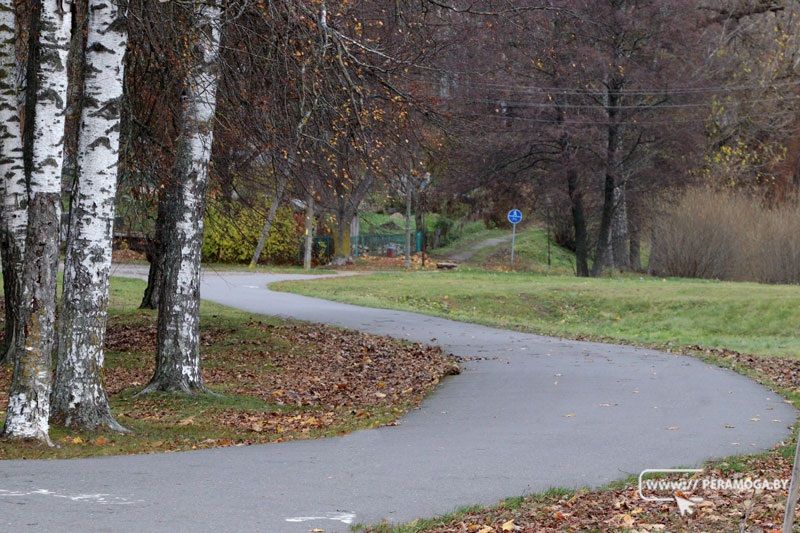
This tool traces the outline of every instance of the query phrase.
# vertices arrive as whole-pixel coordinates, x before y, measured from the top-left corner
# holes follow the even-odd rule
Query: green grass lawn
[[[800,357],[800,287],[728,282],[624,276],[614,278],[586,279],[564,276],[477,271],[385,273],[349,278],[280,283],[278,289],[363,305],[414,311],[460,320],[563,337],[605,340],[660,347],[681,348],[697,345],[707,348],[724,348],[762,356]]]

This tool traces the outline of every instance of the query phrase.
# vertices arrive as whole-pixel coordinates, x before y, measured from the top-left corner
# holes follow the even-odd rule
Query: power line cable
[[[627,90],[615,91],[616,94],[625,95],[658,96],[735,92],[759,89],[775,89],[781,87],[800,87],[800,81],[788,81],[765,84],[730,86],[710,86],[655,89]],[[461,86],[475,88],[492,88],[512,90],[517,90],[521,92],[531,92],[564,95],[590,95],[601,96],[607,93],[600,89],[583,89],[560,87],[546,87],[534,85],[517,85],[496,83],[453,80],[454,88]],[[442,86],[442,80],[430,80],[415,78],[407,81]]]

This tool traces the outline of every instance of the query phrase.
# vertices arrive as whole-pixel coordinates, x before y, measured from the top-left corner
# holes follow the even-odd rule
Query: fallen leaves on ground
[[[279,405],[363,408],[378,405],[391,405],[417,400],[438,384],[443,376],[458,373],[458,366],[444,355],[441,349],[415,344],[402,343],[387,338],[321,326],[301,325],[272,326],[267,324],[251,323],[250,327],[255,327],[266,333],[279,336],[304,355],[299,356],[291,351],[269,352],[260,347],[258,338],[242,345],[235,355],[230,356],[225,367],[218,365],[207,372],[208,382],[223,381],[236,383],[234,393],[252,395]],[[277,372],[258,373],[252,369],[253,362],[267,361]]]
[[[699,346],[691,346],[688,351],[702,354],[715,360],[728,364],[735,370],[740,368],[755,372],[779,387],[792,390],[800,390],[800,359],[773,357],[773,358],[750,355],[727,349],[706,348]]]
[[[460,533],[475,532],[500,533],[508,531],[545,533],[570,531],[691,532],[728,532],[737,531],[765,533],[779,531],[786,495],[786,491],[719,491],[704,495],[706,499],[694,507],[694,515],[680,517],[675,502],[649,502],[641,500],[634,483],[620,488],[595,491],[587,491],[528,497],[512,504],[502,504],[495,508],[466,513],[448,522],[422,530],[428,533]],[[791,461],[773,452],[767,457],[752,457],[736,467],[747,473],[731,473],[725,463],[706,470],[703,476],[726,478],[730,477],[789,478],[791,470]]]
[[[379,255],[361,254],[354,262],[342,267],[337,267],[338,270],[367,271],[378,270],[405,270],[405,259],[403,254],[393,257],[388,257],[385,255]],[[411,270],[437,270],[436,264],[437,260],[427,256],[425,259],[425,265],[423,266],[422,253],[416,253],[411,256]]]
[[[133,395],[146,385],[153,373],[156,332],[155,313],[141,313],[134,316],[112,316],[108,324],[106,344],[108,356],[103,380],[115,414],[121,423],[135,428],[133,438],[148,439],[140,447],[168,450],[257,443],[312,437],[395,423],[407,410],[416,406],[445,376],[460,372],[457,363],[440,349],[326,326],[241,318],[232,327],[230,322],[202,319],[200,343],[204,358],[203,373],[207,386],[223,394],[218,400],[180,396],[149,395],[138,397]],[[127,436],[68,433],[57,438],[61,444],[85,449],[89,447],[108,448],[125,445]],[[0,410],[5,409],[11,372],[9,366],[0,366]],[[2,310],[0,306],[0,332],[2,328]]]
[[[129,248],[125,248],[123,249],[114,249],[112,253],[112,261],[115,263],[128,263],[136,261],[146,261],[147,259],[145,254],[140,252],[135,251]]]

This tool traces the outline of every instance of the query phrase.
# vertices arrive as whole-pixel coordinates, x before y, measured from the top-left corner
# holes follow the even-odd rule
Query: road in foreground
[[[170,454],[63,461],[7,461],[0,464],[0,529],[29,530],[265,531],[269,532],[346,531],[350,522],[400,521],[441,514],[465,504],[492,504],[502,498],[557,487],[595,486],[650,468],[696,465],[707,459],[765,450],[786,436],[797,413],[778,396],[742,376],[689,358],[629,347],[569,341],[495,329],[404,312],[370,309],[266,290],[268,282],[303,278],[296,275],[234,274],[207,273],[202,284],[203,298],[249,311],[320,322],[437,345],[458,355],[471,357],[461,375],[445,381],[418,410],[403,418],[399,426],[357,432],[340,438]],[[142,276],[142,268],[117,269],[116,275]]]

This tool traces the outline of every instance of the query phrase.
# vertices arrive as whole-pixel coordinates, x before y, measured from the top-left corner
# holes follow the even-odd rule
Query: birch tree
[[[24,169],[22,131],[20,116],[22,102],[18,81],[22,79],[23,69],[17,62],[16,45],[17,28],[13,0],[1,0],[0,5],[0,182],[2,186],[2,198],[0,222],[5,252],[3,270],[6,311],[6,354],[0,354],[0,362],[13,360],[14,345],[21,336],[19,317],[20,284],[23,261],[27,220],[27,189]]]
[[[193,59],[195,63],[186,78],[180,110],[183,129],[177,142],[175,166],[168,193],[171,207],[165,229],[162,292],[159,301],[156,366],[154,375],[143,393],[158,391],[182,391],[190,394],[206,391],[201,372],[199,341],[200,265],[206,190],[208,183],[218,80],[218,64],[220,41],[221,10],[218,2],[214,0],[195,4],[193,16],[194,42]]]
[[[123,429],[112,416],[101,378],[104,356],[103,348],[106,330],[114,216],[119,152],[119,123],[123,78],[123,58],[126,47],[126,33],[120,19],[119,7],[107,0],[89,0],[89,16],[85,63],[84,102],[80,120],[77,160],[78,176],[73,196],[70,218],[70,231],[66,252],[55,385],[52,398],[53,418],[67,426],[89,430],[104,427],[119,431]]]
[[[42,1],[39,22],[38,63],[36,67],[36,90],[35,115],[32,126],[31,167],[29,176],[28,215],[24,265],[22,271],[22,290],[19,310],[26,335],[16,343],[16,354],[3,436],[13,438],[29,438],[49,442],[50,395],[52,382],[51,361],[55,336],[56,275],[58,266],[61,207],[61,178],[63,163],[64,114],[67,89],[67,57],[70,40],[71,14],[63,9],[64,2],[56,0]]]

